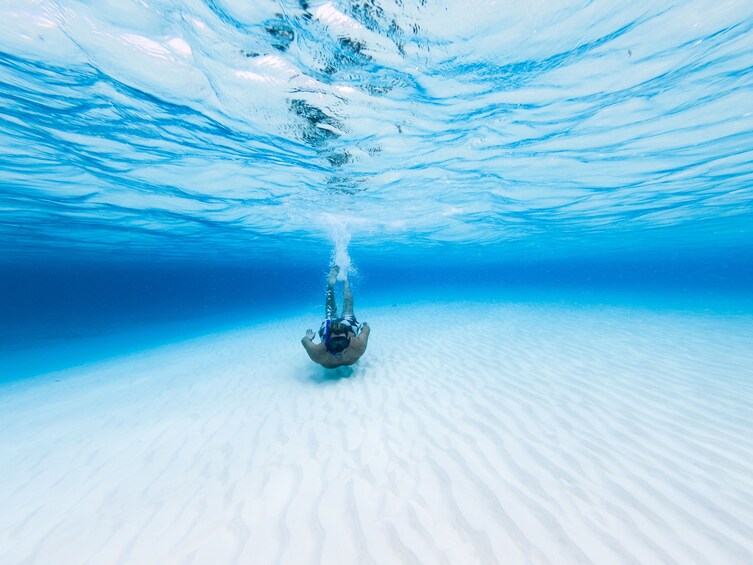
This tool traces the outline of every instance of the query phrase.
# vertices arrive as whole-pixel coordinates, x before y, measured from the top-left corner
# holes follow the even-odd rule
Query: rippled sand
[[[311,365],[298,341],[317,319],[296,318],[210,336],[3,387],[0,401],[0,562],[5,563],[401,563],[752,563],[753,554],[753,319],[638,310],[456,303],[373,309],[360,314],[374,328],[368,353],[353,371],[329,372]]]

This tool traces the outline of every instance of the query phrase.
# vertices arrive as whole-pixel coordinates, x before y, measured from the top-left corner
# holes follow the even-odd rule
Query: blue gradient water
[[[348,241],[360,299],[392,301],[409,291],[419,296],[497,298],[518,289],[553,299],[608,291],[660,306],[668,296],[702,308],[745,304],[753,275],[753,5],[748,1],[542,1],[526,2],[373,1],[339,2],[209,0],[203,1],[19,1],[0,4],[0,336],[3,354],[30,351],[41,345],[128,329],[139,334],[153,323],[177,323],[206,316],[267,316],[320,302],[322,275],[337,243]],[[34,366],[30,353],[5,373],[26,374],[62,364],[55,355]]]

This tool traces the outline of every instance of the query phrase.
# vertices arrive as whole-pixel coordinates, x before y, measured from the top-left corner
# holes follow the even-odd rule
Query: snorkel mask
[[[344,334],[339,333],[335,334],[330,334],[330,320],[326,320],[325,339],[325,345],[327,350],[332,354],[337,354],[342,352],[349,346],[350,340],[346,333]]]

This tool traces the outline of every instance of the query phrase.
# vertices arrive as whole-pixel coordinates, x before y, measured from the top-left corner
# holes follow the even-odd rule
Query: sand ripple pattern
[[[209,336],[4,387],[0,403],[0,563],[136,563],[373,564],[614,563],[753,563],[753,319],[611,308],[458,303],[371,309],[367,318],[374,330],[369,353],[351,373],[328,373],[310,365],[297,341],[310,318],[290,319]]]

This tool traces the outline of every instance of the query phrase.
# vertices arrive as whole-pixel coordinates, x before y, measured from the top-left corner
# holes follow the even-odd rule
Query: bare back
[[[331,369],[343,366],[349,366],[354,364],[359,360],[366,350],[370,329],[368,325],[364,324],[362,329],[357,337],[350,331],[348,335],[350,342],[347,348],[339,354],[333,354],[328,351],[324,342],[316,344],[310,339],[306,337],[302,338],[302,343],[312,361],[313,361],[326,368]]]

